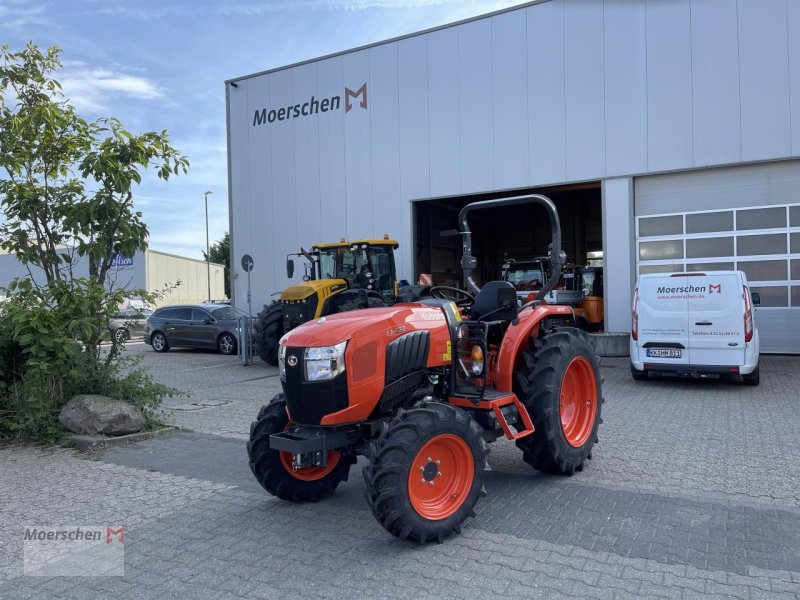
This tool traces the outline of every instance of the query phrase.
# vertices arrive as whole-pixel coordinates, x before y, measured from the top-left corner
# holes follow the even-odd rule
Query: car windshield
[[[530,283],[535,280],[542,281],[543,277],[541,270],[537,269],[533,269],[521,268],[523,269],[512,270],[508,271],[507,280],[513,284],[519,284]]]
[[[235,320],[242,317],[247,317],[247,315],[244,311],[231,307],[222,307],[212,311],[213,317],[218,320]]]

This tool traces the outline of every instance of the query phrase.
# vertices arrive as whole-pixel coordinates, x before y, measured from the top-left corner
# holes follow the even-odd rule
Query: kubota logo
[[[314,96],[305,102],[288,105],[284,107],[269,109],[263,108],[255,109],[252,126],[256,126],[322,113],[341,109],[341,96],[335,95],[329,97],[318,99]],[[366,110],[368,106],[367,101],[367,83],[365,82],[355,91],[345,86],[344,91],[344,101],[345,113],[349,113],[357,104],[353,101],[358,101],[357,105],[361,108]]]
[[[709,282],[709,295],[715,293],[721,294],[721,284],[710,284]]]

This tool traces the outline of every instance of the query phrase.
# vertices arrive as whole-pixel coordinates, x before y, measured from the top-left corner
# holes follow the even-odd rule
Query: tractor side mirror
[[[753,306],[757,307],[761,305],[760,297],[760,293],[756,292],[751,292],[751,297]]]
[[[294,263],[292,259],[288,258],[287,257],[286,266],[287,278],[291,279],[293,277],[294,271]]]

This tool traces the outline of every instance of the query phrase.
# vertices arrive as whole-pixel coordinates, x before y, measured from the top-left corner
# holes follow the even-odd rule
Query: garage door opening
[[[562,232],[562,242],[568,264],[601,266],[602,248],[601,193],[599,181],[577,185],[542,188],[433,199],[414,202],[415,275],[430,274],[434,284],[460,287],[464,285],[460,264],[461,254],[461,236],[441,236],[442,232],[458,228],[458,212],[469,202],[536,193],[543,194],[553,200],[558,211]],[[509,259],[520,261],[547,255],[551,236],[548,219],[543,208],[532,204],[484,210],[470,214],[474,256],[478,259],[478,266],[473,276],[478,284],[501,278],[502,265]]]

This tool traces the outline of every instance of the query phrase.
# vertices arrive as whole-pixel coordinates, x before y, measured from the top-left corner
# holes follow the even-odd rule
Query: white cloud
[[[41,26],[51,24],[46,16],[48,11],[49,6],[43,3],[39,4],[32,4],[11,0],[4,0],[0,5],[0,30],[5,29],[12,30],[27,28],[33,25],[37,25]]]
[[[65,68],[60,78],[63,89],[65,95],[78,110],[98,112],[107,109],[111,101],[121,98],[131,98],[141,100],[152,100],[164,98],[164,90],[153,81],[144,77],[132,75],[99,67],[92,68],[82,63],[71,62],[65,62]]]

